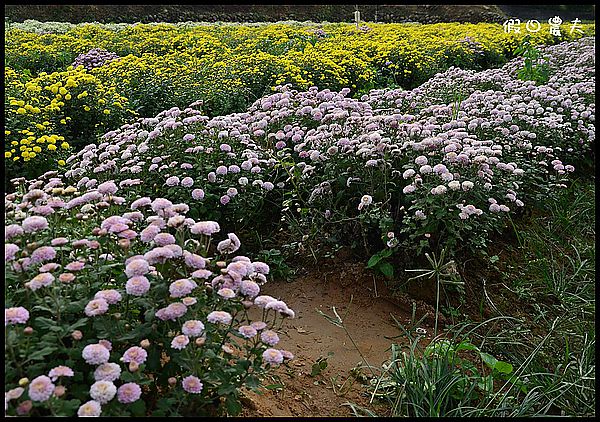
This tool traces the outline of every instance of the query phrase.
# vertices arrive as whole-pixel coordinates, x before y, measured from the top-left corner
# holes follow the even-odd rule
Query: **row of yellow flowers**
[[[313,24],[289,22],[274,24],[200,24],[66,25],[58,32],[47,31],[48,24],[15,25],[5,31],[5,127],[5,158],[13,162],[45,161],[60,160],[63,149],[93,141],[97,134],[118,126],[133,114],[151,116],[164,109],[176,106],[183,107],[199,99],[204,100],[204,111],[213,115],[243,110],[249,103],[269,92],[272,86],[289,83],[300,89],[315,86],[337,90],[348,86],[356,96],[370,89],[390,86],[413,87],[453,65],[476,69],[496,66],[512,56],[526,32],[506,34],[499,24],[366,24],[359,28],[349,24]],[[78,54],[87,52],[93,48],[102,48],[122,57],[90,70],[69,67]],[[595,25],[582,25],[582,33],[572,33],[566,28],[560,37],[551,35],[547,24],[531,40],[537,44],[550,44],[595,33]]]

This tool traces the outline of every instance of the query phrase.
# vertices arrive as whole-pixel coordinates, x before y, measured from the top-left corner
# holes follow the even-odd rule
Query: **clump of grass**
[[[386,416],[490,416],[505,417],[559,415],[566,416],[591,416],[595,413],[595,187],[590,181],[581,180],[574,183],[542,213],[514,224],[520,244],[509,247],[509,260],[499,263],[504,285],[518,295],[522,301],[531,303],[534,311],[529,318],[497,317],[478,323],[464,322],[448,327],[425,347],[421,345],[423,339],[400,325],[409,346],[404,350],[398,345],[392,346],[390,360],[377,370],[378,375],[372,378],[369,394],[389,404]],[[505,373],[496,372],[488,365],[490,356],[514,369]],[[372,410],[347,402],[356,416],[376,416]]]

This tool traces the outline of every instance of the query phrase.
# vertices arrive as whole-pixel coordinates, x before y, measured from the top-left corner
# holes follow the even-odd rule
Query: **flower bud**
[[[221,268],[227,267],[225,266],[227,265],[225,261],[219,261],[215,263],[217,264],[216,265]]]
[[[133,361],[129,363],[129,370],[132,372],[137,372],[139,368],[139,364],[137,362]]]
[[[74,340],[81,340],[83,336],[82,332],[80,330],[76,330],[72,332],[71,335]]]
[[[173,386],[177,384],[177,379],[175,377],[172,377],[168,378],[168,381],[169,385]]]
[[[120,239],[118,242],[119,247],[124,250],[128,250],[131,244],[131,243],[129,239]]]
[[[253,302],[251,301],[242,301],[243,306],[247,309],[251,308],[253,306]]]
[[[121,318],[121,313],[117,313],[113,314],[113,315],[116,320],[120,320]]]
[[[66,391],[66,389],[64,386],[60,385],[58,386],[56,386],[54,390],[54,394],[56,397],[60,397],[64,395]]]
[[[21,378],[18,383],[20,385],[18,386],[24,387],[28,385],[29,383],[29,379],[25,377],[23,378]]]
[[[149,348],[150,344],[150,341],[147,339],[145,339],[140,342],[140,346],[145,349]]]
[[[16,410],[17,414],[21,416],[26,415],[29,413],[33,406],[33,404],[31,400],[26,400],[19,405]]]
[[[206,338],[204,337],[198,337],[197,339],[196,337],[195,344],[198,346],[203,346],[205,344]]]
[[[29,327],[25,327],[23,332],[24,332],[25,335],[31,335],[33,332],[34,331],[32,327],[28,326]]]

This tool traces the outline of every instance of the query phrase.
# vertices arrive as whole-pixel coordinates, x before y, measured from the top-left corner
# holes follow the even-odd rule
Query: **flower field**
[[[437,281],[434,330],[437,336],[440,279],[448,275],[451,295],[461,296],[461,271],[441,261],[464,262],[489,250],[506,229],[559,201],[576,180],[595,170],[595,25],[584,25],[580,35],[552,37],[546,28],[533,36],[506,33],[497,24],[321,24],[289,22],[274,24],[73,24],[29,22],[10,25],[5,34],[5,162],[7,166],[5,202],[5,399],[7,415],[102,416],[160,416],[237,415],[242,411],[241,390],[259,390],[267,377],[294,360],[295,351],[285,332],[296,315],[293,302],[262,291],[277,280],[283,265],[258,252],[273,244],[296,257],[346,246],[366,256],[364,264],[391,283],[404,277],[397,268],[430,262]],[[472,399],[509,413],[518,397],[532,398],[521,373],[465,340],[461,345],[488,366],[467,395],[450,399],[456,409],[479,409]],[[431,343],[423,359],[440,356],[450,343]],[[518,396],[500,397],[497,389],[509,383]],[[387,397],[399,394],[386,379]]]
[[[6,117],[5,160],[11,174],[27,172],[31,167],[39,171],[25,174],[35,176],[53,168],[65,156],[55,142],[78,148],[92,142],[95,137],[130,120],[133,116],[152,117],[161,111],[175,106],[183,109],[194,101],[203,100],[202,111],[211,116],[243,111],[256,100],[269,93],[272,86],[290,84],[301,91],[316,86],[338,91],[347,86],[352,97],[358,97],[374,88],[394,87],[413,88],[452,66],[477,70],[500,65],[512,57],[524,34],[506,34],[499,24],[439,24],[431,25],[371,24],[358,28],[348,24],[230,24],[214,25],[189,23],[173,24],[79,24],[27,22],[8,26],[5,35],[5,103]],[[582,25],[584,33],[572,35],[565,31],[560,37],[550,36],[547,26],[533,36],[533,43],[551,44],[594,32],[595,25]]]

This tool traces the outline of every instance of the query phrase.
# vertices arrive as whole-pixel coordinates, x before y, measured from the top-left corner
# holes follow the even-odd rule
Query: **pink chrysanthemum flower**
[[[188,188],[194,185],[194,180],[190,177],[184,177],[181,181],[181,185],[184,187]]]
[[[218,253],[224,253],[228,254],[233,253],[239,249],[241,243],[238,237],[233,233],[228,233],[228,239],[222,241],[218,243],[217,247]]]
[[[268,348],[263,352],[262,356],[265,363],[272,365],[277,365],[282,363],[284,358],[282,354],[279,350],[271,348]]]
[[[138,258],[131,261],[126,265],[125,272],[126,276],[129,278],[136,276],[142,276],[146,274],[150,271],[149,268],[149,262],[142,258]]]
[[[123,355],[122,360],[124,363],[135,362],[138,364],[141,364],[145,362],[147,358],[147,352],[142,348],[137,346],[133,346],[126,350]]]
[[[49,371],[48,376],[52,379],[50,380],[55,381],[60,377],[70,377],[74,376],[74,373],[72,369],[66,366],[61,365],[54,368]]]
[[[198,222],[193,225],[190,229],[192,234],[196,234],[211,235],[220,231],[220,227],[218,223],[214,221],[201,221],[203,222]]]
[[[276,301],[276,299],[268,295],[263,295],[256,297],[254,300],[254,304],[262,308],[265,308],[267,304],[271,302]]]
[[[179,177],[175,176],[170,176],[172,177],[167,178],[165,184],[170,187],[176,186],[178,185],[180,180]]]
[[[194,394],[198,394],[202,391],[203,385],[199,378],[196,377],[191,375],[189,376],[188,376],[182,380],[182,384],[183,388],[186,392]]]
[[[82,356],[87,364],[98,365],[108,362],[110,357],[110,353],[107,348],[100,344],[91,344],[86,346],[85,346],[82,352]]]
[[[173,298],[177,298],[181,297],[186,296],[191,293],[193,289],[197,287],[197,284],[191,280],[187,279],[180,279],[170,284],[169,288],[170,296]]]
[[[46,229],[49,225],[47,219],[42,216],[32,216],[25,218],[22,223],[22,228],[25,233],[31,233]]]
[[[193,278],[208,279],[213,273],[209,270],[203,269],[199,269],[195,271],[191,274],[192,279]]]
[[[55,387],[50,378],[44,375],[41,375],[32,380],[29,386],[28,392],[29,398],[33,401],[37,401],[42,402],[48,400],[52,395],[54,391]]]
[[[110,381],[100,380],[102,381],[97,381],[91,386],[89,391],[91,398],[102,404],[108,403],[110,401],[114,398],[117,392],[116,386]]]
[[[189,251],[184,251],[184,258],[185,264],[189,267],[196,269],[201,269],[205,268],[206,262],[206,261],[202,256],[188,252]]]
[[[52,240],[51,243],[52,246],[62,246],[68,243],[69,242],[67,238],[63,237],[59,237]]]
[[[32,262],[36,263],[41,262],[53,260],[56,256],[56,251],[53,247],[49,246],[42,246],[32,252],[31,256]]]
[[[157,247],[149,251],[144,255],[144,259],[148,261],[149,264],[164,263],[168,259],[172,258],[175,256],[172,250],[166,246],[179,246],[177,245],[168,245],[163,247]]]
[[[90,400],[79,407],[77,414],[80,417],[99,417],[101,414],[101,404],[94,400]]]
[[[141,296],[145,294],[150,288],[150,283],[148,279],[144,276],[134,276],[127,280],[126,285],[126,293],[135,296]]]
[[[84,311],[87,316],[94,316],[101,315],[107,312],[109,305],[105,299],[99,298],[101,299],[95,299],[90,301],[86,306]]]
[[[74,280],[76,277],[74,274],[70,273],[61,273],[58,278],[60,282],[64,283],[68,283]]]
[[[249,325],[239,326],[238,332],[244,337],[247,338],[251,338],[257,335],[257,330],[253,327]]]
[[[118,188],[116,184],[112,181],[106,181],[108,182],[101,183],[97,188],[98,192],[104,195],[109,194],[113,194],[117,192]]]
[[[130,208],[133,210],[147,206],[151,204],[152,202],[150,198],[146,197],[142,197],[132,202]]]
[[[5,246],[5,262],[7,262],[15,260],[16,254],[20,249],[16,244],[10,243],[6,243]]]
[[[107,362],[97,367],[94,373],[94,380],[99,381],[104,380],[113,382],[120,378],[121,373],[121,369],[119,365],[115,363]]]
[[[251,322],[251,326],[258,331],[262,330],[267,327],[267,324],[265,322],[261,321],[257,321],[252,323]]]
[[[186,306],[191,306],[197,303],[197,299],[193,297],[186,297],[182,299],[182,303]]]
[[[168,233],[159,233],[154,237],[153,241],[159,246],[164,246],[168,245],[173,244],[177,241],[176,240],[174,236]]]
[[[85,266],[85,263],[81,261],[75,261],[70,263],[65,266],[65,269],[69,271],[78,271],[82,270]]]
[[[34,277],[31,281],[24,285],[34,291],[42,287],[49,286],[56,279],[53,275],[49,273],[40,273]]]
[[[260,288],[258,284],[253,281],[247,280],[242,280],[240,287],[240,291],[244,296],[248,296],[249,298],[253,298],[257,296],[260,292]]]
[[[173,203],[170,201],[164,198],[157,198],[152,202],[151,207],[154,212],[158,212],[167,208],[168,208],[172,207]]]
[[[115,304],[119,302],[122,298],[121,294],[116,290],[112,289],[98,291],[93,298],[98,299],[103,299],[109,304]]]
[[[171,343],[171,347],[175,349],[180,350],[184,349],[189,343],[189,338],[185,335],[179,335],[175,337],[174,337]]]
[[[196,200],[201,200],[204,198],[205,194],[203,190],[201,189],[194,189],[191,194],[193,199]]]
[[[207,317],[207,321],[213,323],[229,324],[232,320],[232,316],[227,312],[223,311],[214,311],[210,313],[209,313]]]
[[[29,314],[28,310],[23,307],[13,307],[9,308],[5,308],[5,327],[9,324],[23,324],[27,322],[29,318]]]
[[[287,309],[288,309],[288,307],[286,303],[282,301],[278,300],[273,300],[275,301],[271,301],[265,305],[265,309],[267,310],[272,309],[276,311],[281,312]]]
[[[43,265],[39,268],[39,272],[41,273],[44,272],[51,272],[59,268],[60,266],[59,264],[55,263],[48,263]]]
[[[226,299],[230,299],[235,297],[236,295],[234,291],[232,289],[228,288],[222,288],[218,290],[217,294],[223,298]]]
[[[266,344],[272,346],[276,345],[279,341],[279,337],[276,332],[275,332],[271,330],[266,330],[261,333],[261,341]]]
[[[126,404],[132,403],[138,400],[141,396],[142,392],[141,388],[138,384],[131,382],[121,385],[118,389],[117,394],[118,402]]]
[[[183,324],[182,329],[183,334],[184,334],[189,337],[196,337],[201,335],[204,329],[204,325],[201,321],[195,320],[188,320]]]
[[[13,237],[22,235],[24,232],[21,226],[17,224],[12,224],[8,226],[5,226],[5,240],[8,240]]]
[[[280,351],[282,355],[285,360],[289,360],[294,359],[294,355],[290,352],[286,350],[280,350]]]

